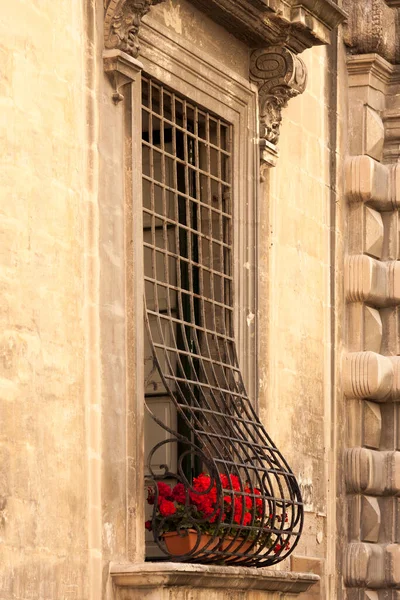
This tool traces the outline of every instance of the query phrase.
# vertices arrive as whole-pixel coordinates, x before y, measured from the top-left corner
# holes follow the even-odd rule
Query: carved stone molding
[[[142,17],[149,12],[151,6],[166,1],[164,0],[106,0],[104,24],[105,49],[118,49],[126,53],[135,58],[138,56],[140,48],[138,40],[139,31]]]
[[[317,44],[330,44],[330,32],[339,25],[346,17],[346,13],[331,0],[189,0],[196,6],[205,12],[229,31],[253,48],[278,44],[285,40],[285,45],[295,52],[300,52]]]
[[[345,28],[345,43],[349,48],[351,53],[356,54],[376,53],[391,62],[398,62],[399,56],[399,52],[397,40],[398,36],[398,27],[396,10],[388,6],[389,3],[393,7],[397,6],[395,2],[390,3],[383,0],[364,0],[360,3],[353,0],[344,0],[343,7],[348,14],[347,26]]]
[[[125,98],[121,92],[121,88],[126,84],[135,80],[137,75],[141,72],[143,65],[138,60],[119,50],[105,50],[103,53],[103,60],[104,70],[113,88],[112,99],[116,104]]]
[[[307,71],[304,62],[296,55],[284,46],[274,46],[264,49],[259,49],[252,52],[250,66],[250,79],[257,84],[259,91],[260,137],[261,151],[276,152],[275,146],[279,139],[282,116],[282,110],[287,104],[290,99],[300,94],[305,90],[307,79]]]

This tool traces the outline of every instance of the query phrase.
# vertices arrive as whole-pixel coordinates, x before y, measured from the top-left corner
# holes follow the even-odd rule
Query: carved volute
[[[307,71],[304,62],[292,52],[283,46],[274,46],[269,48],[256,50],[251,54],[250,77],[258,86],[259,90],[260,128],[260,137],[273,144],[277,144],[280,133],[280,126],[282,119],[282,110],[287,104],[288,100],[300,94],[305,90],[307,79]]]

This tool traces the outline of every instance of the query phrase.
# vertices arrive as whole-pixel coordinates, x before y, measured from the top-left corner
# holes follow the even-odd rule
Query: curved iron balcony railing
[[[176,427],[170,427],[148,409],[156,423],[167,433],[152,449],[148,461],[148,501],[153,507],[152,519],[147,524],[160,551],[166,560],[171,560],[261,567],[281,561],[291,553],[298,542],[303,527],[303,506],[298,484],[286,461],[265,430],[247,395],[238,362],[233,331],[233,292],[231,179],[232,127],[220,118],[195,105],[157,82],[143,78],[143,176],[146,327],[154,364],[176,413]],[[177,455],[174,466],[157,464],[157,455]],[[168,447],[174,447],[174,452],[162,452]]]

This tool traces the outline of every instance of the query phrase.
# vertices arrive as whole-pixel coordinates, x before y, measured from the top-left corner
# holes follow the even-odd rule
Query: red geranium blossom
[[[186,499],[186,495],[185,486],[181,483],[177,483],[172,490],[172,496],[175,501],[182,504],[185,504]]]
[[[176,512],[176,508],[174,502],[173,502],[164,498],[162,498],[159,503],[159,509],[160,513],[163,517],[167,517],[175,514]]]

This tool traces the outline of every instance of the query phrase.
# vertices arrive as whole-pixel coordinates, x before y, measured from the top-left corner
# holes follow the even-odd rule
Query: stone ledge
[[[252,47],[263,47],[279,44],[284,40],[287,47],[295,52],[301,52],[305,49],[320,44],[330,44],[330,32],[346,19],[346,13],[331,0],[189,0],[196,6],[207,13],[210,17],[246,43]]]
[[[307,591],[311,586],[319,581],[319,576],[311,573],[300,573],[243,567],[212,566],[196,564],[164,562],[166,563],[148,563],[130,564],[110,563],[110,573],[115,587],[142,589],[179,587],[209,589],[225,589],[237,591],[282,592],[297,594]]]

